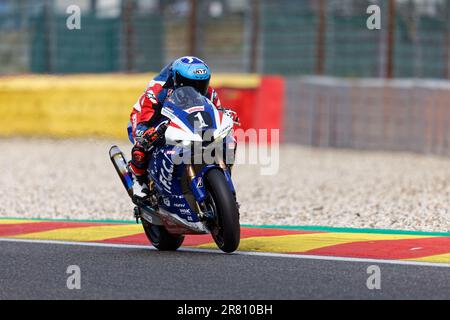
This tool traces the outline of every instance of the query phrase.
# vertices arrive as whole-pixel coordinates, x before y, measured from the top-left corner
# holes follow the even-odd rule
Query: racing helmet
[[[172,66],[174,86],[177,88],[185,86],[190,86],[196,89],[201,95],[206,95],[211,77],[210,69],[202,60],[196,57],[189,56],[185,56],[178,59],[173,62]]]

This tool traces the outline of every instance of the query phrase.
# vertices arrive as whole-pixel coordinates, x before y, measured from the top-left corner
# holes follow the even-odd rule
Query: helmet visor
[[[210,79],[202,80],[189,79],[184,77],[178,73],[176,75],[176,86],[181,87],[187,87],[187,86],[195,88],[200,94],[205,95],[207,94],[208,89],[210,81]]]

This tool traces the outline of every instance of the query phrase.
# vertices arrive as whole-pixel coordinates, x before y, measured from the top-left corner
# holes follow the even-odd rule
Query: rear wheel
[[[225,252],[230,253],[234,251],[238,248],[240,240],[240,234],[239,213],[234,196],[230,189],[223,172],[217,169],[212,169],[206,173],[206,187],[209,195],[206,201],[209,210],[213,211],[215,218],[210,227],[211,233],[215,242],[220,249]]]
[[[184,240],[184,235],[173,235],[168,232],[163,226],[159,226],[151,224],[148,222],[142,219],[142,224],[146,235],[154,247],[161,251],[174,251],[178,249],[182,244]]]

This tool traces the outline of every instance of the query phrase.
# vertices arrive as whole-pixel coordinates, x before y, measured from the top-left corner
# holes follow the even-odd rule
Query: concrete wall
[[[284,123],[284,131],[285,142],[304,144],[313,146],[404,151],[450,155],[450,82],[444,81],[410,80],[395,80],[389,81],[378,79],[351,80],[325,77],[304,77],[286,79],[286,101]]]

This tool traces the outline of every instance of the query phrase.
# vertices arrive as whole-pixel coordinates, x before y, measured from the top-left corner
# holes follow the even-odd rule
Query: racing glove
[[[149,151],[155,146],[163,143],[165,130],[167,129],[167,124],[163,123],[157,128],[151,127],[144,132],[139,142],[143,148]]]

